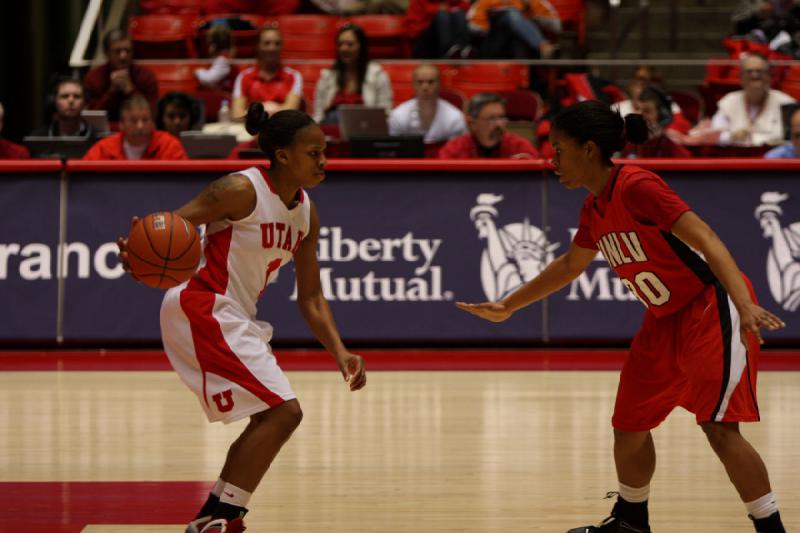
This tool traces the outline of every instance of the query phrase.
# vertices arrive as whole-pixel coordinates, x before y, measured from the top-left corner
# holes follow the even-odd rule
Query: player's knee
[[[303,412],[299,403],[295,400],[291,400],[282,405],[282,417],[286,422],[286,428],[293,432],[300,424],[303,418]]]
[[[711,446],[716,450],[724,448],[738,432],[738,426],[729,424],[717,422],[706,422],[701,424],[700,424]]]

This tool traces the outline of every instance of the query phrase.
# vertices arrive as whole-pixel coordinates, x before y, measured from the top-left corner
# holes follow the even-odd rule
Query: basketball
[[[178,285],[192,277],[198,266],[201,254],[200,238],[194,226],[177,214],[170,212],[157,212],[135,221],[130,231],[127,244],[128,262],[131,270],[135,277],[150,287],[166,289]]]

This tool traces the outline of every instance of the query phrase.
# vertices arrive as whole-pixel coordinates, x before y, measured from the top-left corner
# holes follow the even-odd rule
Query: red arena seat
[[[468,98],[478,93],[487,92],[512,91],[528,86],[528,67],[524,65],[501,63],[477,63],[465,65],[451,66],[446,70],[450,71],[442,81],[448,80],[443,85],[459,90]]]
[[[407,37],[405,22],[405,17],[400,15],[364,15],[350,17],[348,21],[361,27],[368,38],[370,58],[403,58],[410,57],[410,44]]]
[[[156,15],[131,16],[129,20],[129,31],[133,46],[135,57],[143,59],[197,58],[195,40],[198,18],[193,15]]]

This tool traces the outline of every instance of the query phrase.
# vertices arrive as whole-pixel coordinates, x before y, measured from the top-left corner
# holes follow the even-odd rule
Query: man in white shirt
[[[780,91],[770,88],[770,75],[769,64],[766,58],[756,52],[741,55],[740,68],[742,90],[731,92],[718,101],[718,110],[711,121],[711,129],[719,133],[719,145],[735,144],[748,146],[775,145],[781,144],[783,136],[781,105],[794,102],[792,97]]]
[[[413,83],[416,97],[412,99],[402,103],[392,110],[389,117],[389,131],[391,135],[424,135],[424,141],[428,143],[442,142],[463,134],[467,131],[466,123],[462,111],[439,97],[440,83],[439,72],[436,66],[429,63],[422,63],[413,72]]]

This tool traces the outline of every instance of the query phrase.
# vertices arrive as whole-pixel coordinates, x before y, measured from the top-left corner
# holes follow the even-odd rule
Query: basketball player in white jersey
[[[197,226],[205,223],[204,258],[194,278],[166,292],[161,311],[162,339],[169,359],[185,384],[196,393],[209,420],[229,423],[250,416],[250,423],[229,449],[223,471],[196,518],[187,526],[187,533],[237,533],[244,530],[242,519],[251,495],[279,451],[302,420],[302,411],[284,373],[278,366],[270,348],[271,325],[255,320],[256,301],[281,266],[295,259],[298,302],[301,313],[314,334],[335,359],[352,392],[366,385],[364,359],[346,350],[321,289],[316,251],[320,225],[316,209],[304,189],[316,186],[325,178],[325,134],[307,114],[288,109],[268,118],[260,102],[250,106],[245,124],[249,133],[259,135],[259,146],[271,160],[270,170],[256,166],[213,181],[206,190],[175,212]],[[126,240],[120,240],[120,257],[127,268]]]

